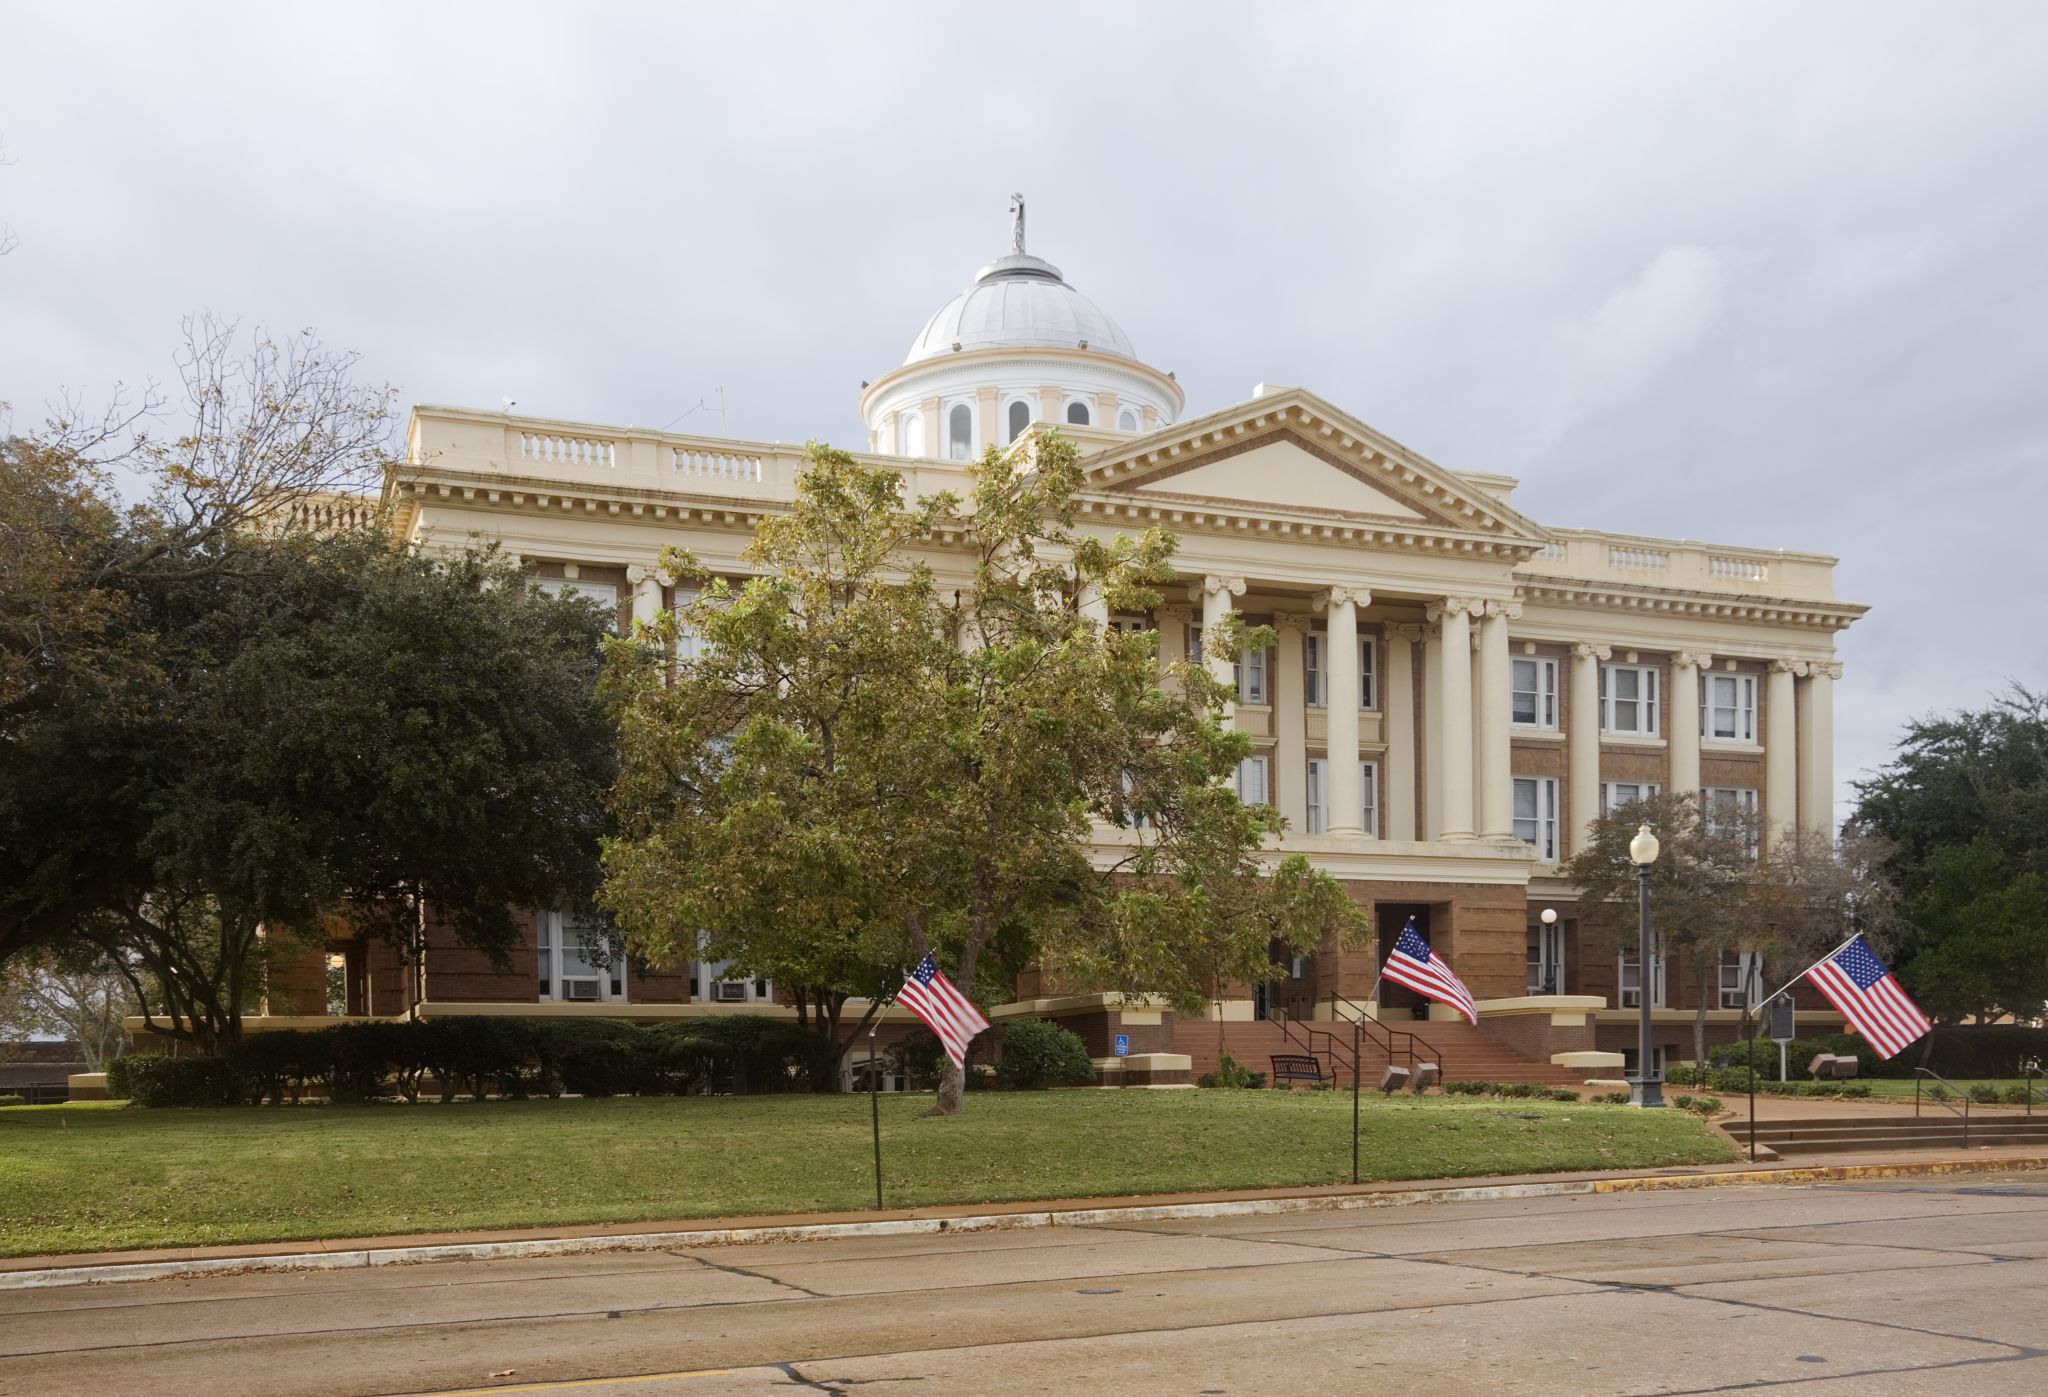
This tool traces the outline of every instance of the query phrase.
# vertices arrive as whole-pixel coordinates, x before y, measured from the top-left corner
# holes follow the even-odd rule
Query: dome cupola
[[[1067,283],[1058,267],[1025,251],[1024,199],[1013,195],[1011,250],[979,270],[971,284],[930,317],[900,367],[866,388],[861,402],[873,449],[903,456],[967,459],[1012,440],[1036,420],[1134,434],[1171,422],[1185,401],[1173,379],[1139,360],[1123,328],[1092,300]]]

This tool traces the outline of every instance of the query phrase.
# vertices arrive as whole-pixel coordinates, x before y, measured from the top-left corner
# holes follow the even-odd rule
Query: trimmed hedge
[[[317,1083],[338,1103],[397,1097],[414,1103],[429,1077],[439,1083],[440,1099],[577,1095],[592,1096],[808,1091],[831,1051],[823,1034],[754,1014],[644,1026],[609,1019],[565,1020],[470,1018],[337,1024],[324,1029],[260,1031],[238,1041],[221,1057],[168,1057],[147,1053],[129,1055],[108,1064],[108,1094],[145,1107],[210,1106],[295,1102]]]
[[[1059,1085],[1081,1085],[1093,1083],[1097,1074],[1082,1037],[1052,1021],[1024,1020],[1007,1023],[1002,1031],[1002,1055],[995,1072],[999,1085],[1013,1089],[1034,1089]]]

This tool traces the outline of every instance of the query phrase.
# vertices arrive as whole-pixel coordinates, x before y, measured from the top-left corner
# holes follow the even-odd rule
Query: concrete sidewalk
[[[1951,1151],[1926,1150],[1805,1157],[1795,1161],[1441,1179],[937,1206],[921,1208],[627,1222],[29,1256],[0,1259],[0,1290],[249,1270],[311,1269],[748,1243],[1082,1225],[1113,1218],[1133,1221],[1350,1209],[1419,1203],[1726,1186],[2048,1169],[2048,1154],[2033,1146],[2017,1146]]]

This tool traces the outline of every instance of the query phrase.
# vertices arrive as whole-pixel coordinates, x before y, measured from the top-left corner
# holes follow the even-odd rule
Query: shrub
[[[1042,1020],[1022,1020],[1005,1025],[1002,1037],[1002,1056],[995,1071],[999,1084],[1010,1089],[1036,1089],[1051,1086],[1093,1083],[1097,1074],[1081,1036],[1055,1023]]]
[[[1246,1089],[1258,1089],[1265,1085],[1267,1074],[1263,1072],[1254,1072],[1235,1059],[1226,1048],[1221,1055],[1218,1069],[1214,1072],[1202,1074],[1198,1081],[1198,1086]]]
[[[137,1058],[158,1054],[130,1053],[115,1058],[107,1063],[105,1074],[107,1091],[111,1099],[130,1100],[133,1095],[133,1076]]]
[[[1971,1101],[1978,1104],[1997,1104],[1999,1100],[1999,1089],[1987,1083],[1979,1083],[1969,1087],[1967,1093]]]
[[[1569,1088],[1556,1087],[1549,1090],[1548,1095],[1550,1100],[1558,1102],[1577,1103],[1580,1099],[1579,1092]]]
[[[1446,1095],[1479,1096],[1488,1094],[1492,1088],[1492,1082],[1480,1080],[1463,1080],[1452,1082],[1446,1082],[1441,1089]]]
[[[146,1108],[211,1107],[247,1104],[256,1097],[252,1082],[223,1057],[192,1057],[174,1058],[153,1054],[134,1054],[116,1061],[129,1064],[122,1073],[125,1096],[136,1106]]]
[[[1947,1087],[1939,1083],[1935,1083],[1925,1091],[1929,1098],[1937,1102],[1946,1102],[1952,1099],[1952,1094]]]
[[[267,1098],[273,1105],[282,1105],[288,1092],[293,1103],[298,1104],[308,1083],[329,1078],[331,1039],[326,1031],[272,1030],[251,1033],[231,1045],[226,1055],[235,1070],[247,1078],[258,1100]]]
[[[1539,1098],[1545,1095],[1547,1088],[1531,1083],[1523,1082],[1493,1083],[1492,1094],[1503,1098],[1514,1099],[1524,1099]]]
[[[658,1065],[659,1045],[654,1036],[624,1021],[609,1019],[547,1021],[536,1045],[551,1092],[563,1091],[590,1098],[659,1093],[663,1086]]]
[[[2022,1084],[2005,1088],[2002,1094],[2003,1101],[2007,1104],[2023,1106],[2029,1104],[2030,1099],[2040,1099],[2039,1092],[2031,1092],[2030,1086]]]
[[[1678,1109],[1689,1111],[1693,1109],[1695,1098],[1689,1094],[1678,1094],[1673,1097],[1671,1104]]]
[[[21,1095],[11,1094],[0,1094],[0,1108],[15,1106],[22,1106],[27,1104],[27,1099]]]
[[[1707,1095],[1689,1099],[1687,1108],[1703,1116],[1710,1116],[1722,1111],[1723,1103],[1718,1096]]]
[[[1604,1092],[1589,1099],[1597,1104],[1628,1105],[1631,1099],[1630,1092],[1623,1090]]]
[[[701,1084],[703,1091],[742,1093],[809,1091],[830,1062],[830,1045],[823,1034],[796,1024],[759,1015],[736,1015],[728,1017],[678,1021],[659,1030],[668,1038],[661,1071]],[[977,1075],[970,1071],[966,1077],[971,1084]]]
[[[1701,1084],[1710,1087],[1716,1092],[1746,1093],[1750,1082],[1750,1073],[1747,1067],[1726,1067],[1712,1071]]]
[[[1839,1085],[1839,1095],[1846,1099],[1858,1099],[1871,1097],[1873,1093],[1873,1088],[1869,1083],[1853,1082]]]
[[[1665,1079],[1668,1084],[1676,1086],[1696,1086],[1702,1084],[1705,1073],[1700,1067],[1680,1064],[1666,1068]]]

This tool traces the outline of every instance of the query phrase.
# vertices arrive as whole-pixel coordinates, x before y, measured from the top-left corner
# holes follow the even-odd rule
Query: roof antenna
[[[1013,217],[1012,248],[1013,255],[1021,256],[1025,255],[1025,197],[1020,193],[1013,193],[1011,197],[1010,210]]]

